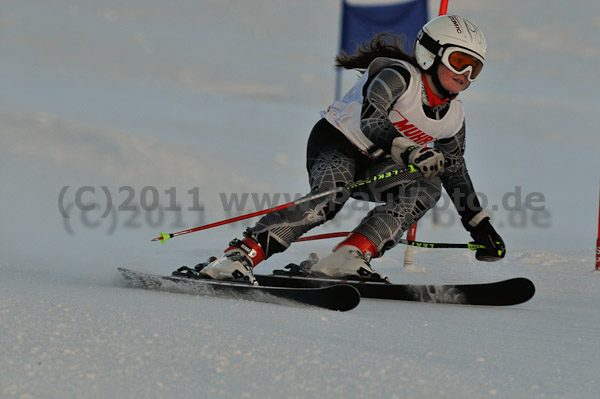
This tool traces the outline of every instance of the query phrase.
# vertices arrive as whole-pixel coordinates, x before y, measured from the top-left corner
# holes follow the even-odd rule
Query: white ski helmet
[[[430,71],[433,66],[438,64],[442,60],[445,51],[449,48],[459,48],[481,60],[482,66],[485,59],[487,43],[485,37],[479,28],[472,22],[460,16],[454,15],[445,15],[434,18],[422,27],[418,34],[415,46],[415,56],[418,64],[425,72]]]

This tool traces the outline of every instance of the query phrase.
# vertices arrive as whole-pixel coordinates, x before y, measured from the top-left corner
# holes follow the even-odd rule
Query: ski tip
[[[512,304],[517,304],[526,302],[533,298],[536,292],[536,288],[534,284],[530,279],[522,277],[513,278],[513,282],[515,291],[520,293],[521,297]]]
[[[504,281],[503,283],[512,284],[516,287],[517,287],[528,290],[529,291],[535,292],[535,286],[533,282],[529,279],[524,277],[514,277]]]
[[[476,305],[509,306],[521,304],[530,300],[535,294],[536,289],[534,284],[530,279],[522,277],[517,277],[495,283],[486,284],[482,284],[478,290],[473,290],[466,295],[472,303]]]
[[[518,277],[520,278],[516,278],[523,289],[525,291],[529,292],[531,296],[532,298],[536,292],[536,288],[534,284],[530,279],[522,277]]]

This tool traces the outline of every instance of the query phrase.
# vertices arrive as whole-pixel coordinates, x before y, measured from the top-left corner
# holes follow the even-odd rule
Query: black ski
[[[271,286],[290,287],[323,287],[339,284],[347,284],[357,288],[363,298],[369,298],[424,302],[472,305],[495,306],[507,306],[519,304],[527,301],[533,297],[535,290],[534,284],[528,278],[514,278],[498,282],[475,284],[441,285],[393,284],[382,282],[363,281],[305,277],[290,275],[285,271],[276,270],[273,275],[255,275],[259,284]]]
[[[360,295],[357,289],[347,284],[330,284],[320,287],[277,287],[261,285],[257,286],[238,282],[228,282],[216,280],[194,279],[182,277],[167,276],[145,273],[123,268],[118,268],[125,284],[131,287],[188,294],[237,298],[251,301],[300,306],[305,305],[340,311],[347,311],[356,307],[360,301]]]

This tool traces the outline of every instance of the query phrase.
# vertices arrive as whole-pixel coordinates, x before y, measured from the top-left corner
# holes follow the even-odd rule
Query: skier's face
[[[441,63],[440,63],[437,71],[439,79],[443,87],[450,92],[454,93],[458,93],[465,90],[469,87],[470,83],[467,77],[470,72],[466,71],[461,74],[457,74],[453,72]]]

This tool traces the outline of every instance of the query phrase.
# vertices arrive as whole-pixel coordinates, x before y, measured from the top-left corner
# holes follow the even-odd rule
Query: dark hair
[[[365,41],[361,46],[357,46],[356,52],[352,55],[349,55],[343,50],[340,55],[335,57],[335,65],[347,69],[366,69],[373,60],[378,57],[385,57],[402,60],[408,62],[417,68],[419,68],[415,57],[408,54],[404,49],[398,37],[394,35],[386,33],[379,33],[373,37],[370,41]]]

